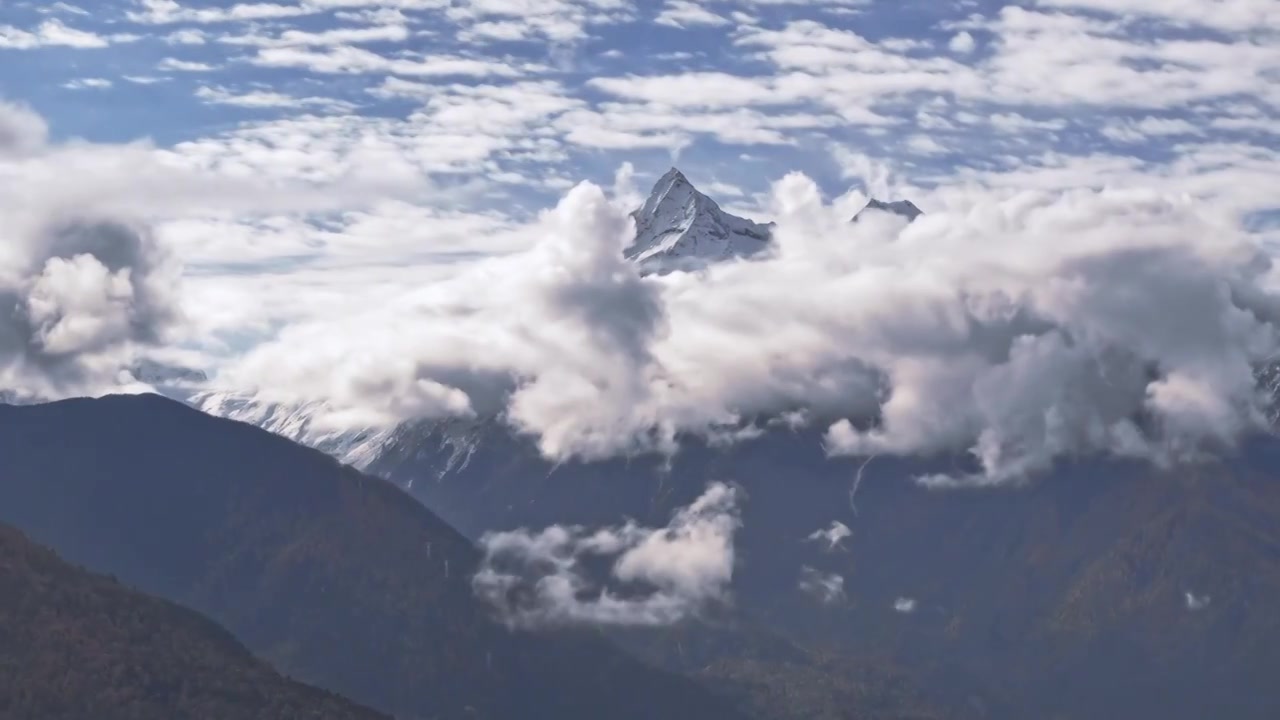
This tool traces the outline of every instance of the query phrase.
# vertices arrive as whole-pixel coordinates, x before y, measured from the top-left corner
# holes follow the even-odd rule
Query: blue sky
[[[888,417],[876,432],[833,424],[851,453],[970,448],[993,476],[1011,477],[1079,447],[1154,457],[1195,446],[1205,435],[1257,421],[1251,365],[1280,350],[1280,332],[1264,302],[1280,285],[1272,266],[1280,225],[1280,5],[1273,0],[288,0],[232,3],[186,0],[0,1],[0,220],[12,239],[0,248],[0,292],[15,293],[38,336],[13,355],[0,331],[0,387],[24,383],[55,394],[89,389],[47,383],[40,353],[89,352],[77,376],[113,383],[137,352],[211,369],[219,380],[287,402],[325,401],[347,423],[476,412],[499,397],[515,425],[539,435],[548,454],[619,450],[675,432],[719,427],[741,413],[818,409],[828,418]],[[733,213],[779,223],[776,258],[711,270],[706,277],[639,278],[620,259],[629,211],[672,163]],[[145,262],[128,275],[111,265],[50,256],[50,227],[107,221],[130,223]],[[910,227],[848,227],[867,196],[911,199],[928,214]],[[132,336],[140,288],[172,305],[168,343],[144,347]],[[1161,437],[1139,437],[1119,420],[1140,409],[1168,419]],[[1155,381],[1111,366],[1119,358],[1152,363],[1165,373]],[[565,299],[604,303],[617,317]],[[1163,257],[1153,272],[1134,257]],[[1099,391],[1120,376],[1136,385]]]
[[[537,208],[577,179],[608,179],[623,160],[656,177],[676,155],[695,180],[716,181],[753,194],[786,170],[804,170],[835,193],[857,177],[833,146],[893,164],[905,180],[930,185],[959,174],[1094,161],[1086,180],[1097,184],[1152,163],[1164,166],[1207,145],[1273,151],[1276,145],[1277,29],[1275,4],[1256,0],[1182,2],[1071,0],[1009,2],[712,0],[659,3],[624,0],[389,0],[330,0],[253,3],[110,0],[80,5],[9,1],[0,6],[0,95],[32,106],[48,120],[53,137],[113,142],[150,138],[160,145],[253,136],[266,152],[287,133],[329,133],[326,151],[344,155],[342,133],[389,134],[402,149],[413,134],[422,171],[449,185],[486,175],[508,178],[500,193]],[[470,111],[495,124],[483,138],[454,142],[450,137],[469,130]],[[312,115],[365,119],[291,128],[289,119]]]

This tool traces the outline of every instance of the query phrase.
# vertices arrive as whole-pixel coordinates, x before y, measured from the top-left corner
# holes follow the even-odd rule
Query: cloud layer
[[[226,381],[277,403],[324,398],[336,424],[501,412],[513,427],[536,437],[544,454],[559,459],[674,450],[681,434],[734,435],[749,425],[784,416],[828,430],[829,448],[835,454],[972,454],[971,475],[923,479],[938,485],[1022,480],[1070,454],[1105,453],[1171,463],[1225,446],[1263,425],[1263,398],[1253,373],[1277,351],[1277,300],[1270,257],[1228,217],[1189,198],[1124,190],[938,195],[929,215],[911,224],[891,216],[850,224],[847,198],[826,203],[814,181],[795,173],[774,184],[771,203],[778,224],[775,253],[757,260],[713,266],[702,272],[643,278],[620,255],[632,232],[625,208],[592,184],[579,185],[537,223],[534,249],[490,262],[387,308],[289,329],[233,368]]]

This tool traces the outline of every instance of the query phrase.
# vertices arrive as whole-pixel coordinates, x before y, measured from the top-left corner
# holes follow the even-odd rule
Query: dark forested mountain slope
[[[7,720],[158,720],[373,720],[386,717],[323,691],[284,678],[255,657],[222,628],[191,610],[131,590],[114,581],[71,565],[9,527],[0,525],[0,718]]]
[[[283,672],[405,718],[732,718],[738,715],[693,682],[646,667],[592,633],[514,634],[495,622],[469,586],[479,557],[470,542],[397,488],[342,466],[327,456],[247,425],[215,418],[157,396],[120,396],[25,407],[0,406],[0,517],[74,561],[210,615]]]
[[[628,517],[659,526],[677,508],[697,497],[709,479],[737,482],[745,493],[733,595],[740,614],[811,649],[851,659],[892,657],[945,696],[963,698],[994,688],[1012,702],[1011,717],[1084,718],[1122,716],[1195,719],[1225,713],[1234,718],[1280,718],[1280,692],[1271,680],[1280,670],[1280,512],[1280,440],[1257,437],[1228,458],[1192,467],[1158,470],[1147,465],[1106,460],[1068,461],[1027,486],[951,491],[928,490],[909,481],[914,474],[947,470],[952,461],[875,459],[865,466],[855,503],[849,498],[862,461],[827,458],[818,433],[777,430],[731,447],[710,447],[690,439],[673,459],[640,458],[552,464],[540,458],[532,443],[491,422],[406,424],[369,469],[402,484],[466,533],[557,523],[593,526]],[[843,580],[843,596],[823,605],[797,588],[803,566]],[[851,533],[833,548],[807,537],[840,521]],[[741,661],[742,651],[727,646],[707,667],[719,667]]]

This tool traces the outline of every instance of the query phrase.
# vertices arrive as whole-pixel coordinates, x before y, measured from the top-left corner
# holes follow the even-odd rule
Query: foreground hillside
[[[0,524],[0,718],[55,720],[170,720],[174,718],[204,718],[222,720],[366,720],[385,717],[328,693],[283,678],[255,657],[222,628],[188,609],[132,591],[115,581],[74,567],[12,529]]]
[[[0,521],[8,522],[72,560],[209,615],[283,672],[398,716],[417,718],[736,718],[738,714],[691,681],[647,668],[592,633],[510,633],[473,595],[470,583],[478,558],[472,544],[398,489],[345,467],[326,456],[247,425],[218,419],[156,396],[129,396],[24,407],[0,406],[0,458]]]

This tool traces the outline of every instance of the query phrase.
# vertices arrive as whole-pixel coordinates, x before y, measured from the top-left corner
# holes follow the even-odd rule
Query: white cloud
[[[321,4],[304,2],[290,5],[272,3],[239,3],[224,7],[194,8],[182,5],[175,0],[135,0],[139,9],[127,12],[127,17],[134,22],[153,24],[192,23],[213,23],[284,18],[310,14],[321,11]]]
[[[893,609],[900,614],[911,614],[916,610],[917,604],[915,599],[904,597],[900,597],[894,601]]]
[[[0,158],[7,156],[28,154],[36,151],[44,146],[48,135],[48,128],[43,118],[26,107],[0,101]]]
[[[163,58],[157,65],[157,69],[164,71],[191,72],[210,72],[219,68],[203,62],[181,60],[174,58]]]
[[[445,16],[464,27],[459,37],[466,41],[532,39],[544,39],[553,43],[570,43],[585,39],[587,27],[624,22],[632,17],[630,0],[460,0],[449,5]]]
[[[1280,30],[1280,9],[1270,0],[1038,0],[1039,5],[1049,7],[1080,9],[1122,16],[1160,19],[1180,25],[1199,25],[1227,31]]]
[[[363,27],[342,27],[320,32],[310,32],[298,30],[287,30],[275,36],[256,34],[220,37],[219,42],[235,45],[246,45],[262,47],[283,47],[304,46],[313,47],[385,42],[398,43],[407,40],[410,36],[409,30],[405,24],[385,24]]]
[[[704,6],[690,0],[666,0],[665,5],[654,21],[658,24],[681,28],[700,25],[707,26],[721,26],[730,23],[727,19],[709,10]]]
[[[833,573],[824,573],[811,567],[806,566],[801,568],[801,573],[799,584],[801,591],[811,596],[823,604],[834,604],[845,600],[844,580],[843,576]]]
[[[727,599],[735,561],[733,539],[740,522],[738,516],[739,493],[732,486],[716,483],[688,507],[678,510],[666,528],[648,528],[629,523],[618,527],[590,530],[579,527],[554,526],[540,532],[518,531],[485,534],[481,541],[485,561],[472,581],[477,594],[495,607],[506,622],[522,627],[570,624],[625,625],[668,625],[702,613]],[[599,581],[591,578],[583,560],[610,560],[609,578]]]
[[[63,84],[63,87],[70,89],[110,89],[113,85],[112,81],[104,78],[78,78]]]
[[[967,54],[973,52],[976,47],[976,42],[972,34],[967,31],[961,31],[951,38],[948,44],[949,49],[956,53]]]
[[[63,2],[55,2],[51,4],[37,9],[43,14],[63,13],[82,16],[86,16],[91,13],[81,7]]]
[[[206,44],[206,36],[204,32],[198,29],[191,29],[190,28],[172,32],[164,38],[165,42],[172,45],[202,45]]]
[[[838,521],[833,521],[830,527],[824,530],[820,529],[808,536],[809,541],[825,543],[827,552],[834,551],[841,546],[842,541],[852,535],[850,528],[844,524]]]
[[[173,78],[121,75],[128,83],[192,80],[180,72],[242,71],[248,75],[190,87],[205,104],[274,110],[161,150],[144,146],[55,152],[66,167],[56,171],[40,118],[0,105],[0,166],[7,212],[40,199],[26,185],[82,198],[94,209],[149,227],[189,263],[189,333],[232,355],[266,336],[257,353],[228,361],[222,377],[285,402],[328,402],[335,426],[497,410],[556,457],[669,450],[680,432],[719,434],[761,414],[795,413],[830,431],[837,452],[972,453],[973,475],[928,479],[937,484],[1016,480],[1077,452],[1119,453],[1167,462],[1228,444],[1256,422],[1248,368],[1273,349],[1272,275],[1255,251],[1271,240],[1280,154],[1273,148],[1277,66],[1268,5],[1247,0],[1218,1],[1211,17],[1194,17],[1190,2],[1055,0],[934,24],[944,35],[873,39],[841,13],[867,5],[752,0],[735,5],[678,0],[649,6],[618,0],[311,0],[205,5],[147,0],[133,4],[133,22],[163,24],[158,39],[201,46],[190,60],[161,60]],[[757,218],[780,220],[777,256],[688,276],[640,280],[615,257],[634,198],[621,185],[613,202],[584,187],[558,210],[531,222],[532,208],[610,162],[691,151],[713,182],[702,188]],[[602,26],[650,19],[699,25],[706,48],[642,57],[603,47]],[[102,47],[130,36],[86,35],[59,23],[0,29],[0,44]],[[853,230],[846,222],[868,197],[914,200],[930,214],[909,227],[887,218]],[[1130,278],[1164,305],[1201,308],[1180,346],[1151,307],[1118,296]],[[809,166],[859,185],[856,193],[789,178],[767,195],[765,184],[787,166]],[[360,346],[397,359],[379,368],[352,359]],[[1135,257],[1166,270],[1182,290],[1143,271]],[[306,14],[360,25],[292,24]],[[81,268],[103,299],[113,284]],[[430,34],[428,54],[403,46]],[[192,200],[212,185],[211,211]],[[608,302],[617,324],[589,311]]]
[[[0,49],[27,49],[48,46],[59,46],[83,49],[107,47],[110,43],[109,39],[90,32],[70,27],[56,19],[44,20],[34,31],[27,31],[8,25],[0,25]]]
[[[916,134],[909,137],[906,144],[907,149],[913,154],[922,155],[935,155],[946,154],[951,151],[929,135]]]
[[[134,388],[132,378],[122,373],[142,352],[151,353],[159,344],[189,340],[208,324],[183,312],[188,307],[177,290],[182,259],[199,259],[189,246],[179,245],[169,230],[175,218],[233,218],[252,224],[263,212],[287,215],[349,211],[352,244],[362,241],[360,211],[387,197],[385,185],[349,174],[322,188],[293,179],[259,175],[236,176],[222,168],[202,166],[172,151],[160,151],[147,144],[97,145],[81,141],[48,145],[46,124],[39,116],[19,106],[0,104],[0,295],[0,304],[8,308],[0,322],[0,388],[24,396],[52,399]],[[203,238],[202,251],[213,256],[219,244],[232,244],[224,228]],[[264,316],[262,305],[248,311]],[[214,300],[228,306],[223,295]]]
[[[100,391],[104,388],[127,388],[134,383],[126,372],[139,348],[160,342],[177,319],[177,271],[171,257],[156,243],[146,228],[90,215],[60,218],[42,214],[27,218],[37,224],[15,224],[5,229],[5,252],[0,255],[0,305],[8,308],[0,320],[0,387],[25,398],[47,398]]]
[[[1109,124],[1102,129],[1102,133],[1107,137],[1118,142],[1135,143],[1147,142],[1153,138],[1157,138],[1184,135],[1195,135],[1200,133],[1200,129],[1191,122],[1178,118],[1167,118],[1147,117],[1140,120]]]
[[[278,92],[255,90],[239,93],[220,87],[202,86],[196,90],[195,95],[207,103],[229,105],[248,108],[304,108],[309,107],[336,112],[349,112],[355,109],[355,104],[331,98],[315,97],[297,97]]]
[[[506,62],[498,59],[477,59],[458,56],[441,55],[389,57],[349,45],[336,45],[323,50],[299,49],[295,47],[264,47],[249,59],[253,64],[265,67],[293,67],[326,74],[354,74],[377,73],[414,76],[516,77],[535,67],[528,64]]]
[[[290,331],[251,354],[226,381],[280,401],[322,398],[353,416],[394,422],[406,413],[450,414],[454,402],[439,404],[436,386],[417,399],[414,383],[437,382],[464,393],[478,413],[505,407],[511,424],[534,435],[548,457],[593,456],[671,449],[679,432],[711,433],[750,417],[806,409],[811,423],[831,423],[831,451],[858,455],[971,453],[972,476],[924,479],[935,484],[1018,481],[1039,472],[1067,453],[1109,453],[1171,463],[1229,443],[1262,423],[1252,368],[1278,349],[1275,304],[1266,257],[1230,220],[1190,200],[1142,191],[1029,192],[950,199],[910,226],[895,217],[851,225],[846,204],[825,204],[811,180],[791,175],[774,188],[778,255],[755,262],[718,266],[702,274],[640,279],[618,254],[629,238],[625,213],[592,187],[579,188],[537,226],[544,239],[531,253],[490,263],[404,305]],[[378,366],[349,362],[348,343],[405,362]]]

